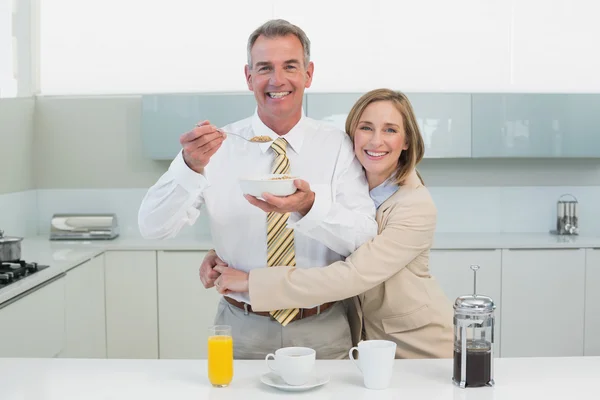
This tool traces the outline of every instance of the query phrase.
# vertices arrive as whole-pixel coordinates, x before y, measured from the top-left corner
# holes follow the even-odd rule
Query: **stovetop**
[[[17,261],[5,262],[0,262],[0,289],[8,286],[12,283],[16,282],[49,267],[48,265],[40,265],[35,262],[26,262],[22,260],[15,260]]]

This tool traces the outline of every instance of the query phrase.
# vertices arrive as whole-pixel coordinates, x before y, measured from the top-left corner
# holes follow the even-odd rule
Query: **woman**
[[[377,207],[378,235],[360,247],[346,259],[321,268],[305,268],[283,267],[254,269],[249,274],[218,264],[214,269],[222,275],[214,282],[220,293],[249,292],[253,311],[267,311],[288,308],[308,308],[321,303],[350,298],[350,320],[354,342],[364,339],[385,339],[397,342],[396,358],[451,358],[453,350],[452,306],[429,270],[429,255],[436,223],[436,207],[415,168],[424,156],[424,145],[411,104],[404,94],[386,89],[377,89],[363,95],[352,108],[346,121],[346,131],[353,140],[355,153],[365,170],[371,195]]]

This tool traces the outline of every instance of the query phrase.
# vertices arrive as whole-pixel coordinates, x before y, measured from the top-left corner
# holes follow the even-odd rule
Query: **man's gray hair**
[[[247,45],[247,60],[249,68],[252,69],[251,50],[258,37],[262,35],[269,38],[283,37],[289,35],[294,35],[299,39],[302,45],[304,53],[304,67],[307,68],[310,61],[310,41],[304,31],[300,28],[283,19],[274,19],[266,22],[255,30],[249,37]]]

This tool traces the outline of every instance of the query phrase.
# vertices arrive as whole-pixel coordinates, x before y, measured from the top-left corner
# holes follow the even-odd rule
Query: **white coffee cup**
[[[365,387],[369,389],[386,389],[390,384],[393,370],[396,348],[396,343],[391,341],[383,340],[368,340],[359,342],[358,346],[350,349],[349,356],[362,373]],[[358,360],[354,358],[353,353],[356,349],[358,352]]]
[[[307,347],[288,347],[278,349],[275,354],[271,353],[266,356],[265,359],[268,367],[282,378],[288,385],[299,386],[306,384],[309,380],[313,373],[315,364],[316,354],[315,350]],[[272,367],[269,361],[272,356],[275,365]]]

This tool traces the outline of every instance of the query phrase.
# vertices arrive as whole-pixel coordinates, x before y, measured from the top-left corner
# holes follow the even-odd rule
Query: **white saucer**
[[[306,384],[297,386],[288,385],[281,377],[274,373],[270,372],[265,374],[261,376],[261,382],[267,385],[281,390],[288,391],[303,391],[307,390],[326,384],[331,378],[327,375],[318,375],[316,374],[311,377]]]

